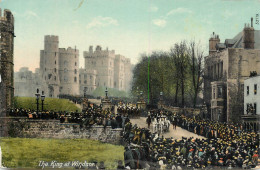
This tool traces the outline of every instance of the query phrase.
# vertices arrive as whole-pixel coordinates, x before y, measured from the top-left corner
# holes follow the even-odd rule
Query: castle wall
[[[130,59],[128,59],[126,58],[125,64],[124,68],[125,67],[124,75],[125,79],[125,91],[130,91],[132,86],[133,72],[133,67],[131,63]]]
[[[96,70],[84,69],[80,69],[79,81],[80,85],[80,95],[83,96],[85,91],[86,93],[87,94],[91,95],[92,93],[96,88],[96,77],[97,73]]]
[[[60,48],[59,51],[59,68],[60,88],[59,92],[60,94],[79,95],[79,50],[75,49],[73,49],[69,47],[68,49]]]
[[[116,129],[112,129],[110,125],[105,128],[103,126],[93,126],[90,128],[84,127],[80,127],[80,125],[75,123],[62,123],[58,120],[38,120],[23,118],[11,118],[7,119],[3,118],[0,118],[0,122],[6,122],[0,128],[0,137],[5,136],[19,137],[34,138],[43,138],[70,139],[81,138],[97,140],[104,142],[115,144],[121,144],[121,139],[122,129],[120,128]]]
[[[14,82],[15,88],[14,95],[17,96],[31,97],[35,97],[36,90],[37,88],[41,91],[39,92],[44,91],[46,95],[47,94],[48,94],[46,90],[47,88],[45,84],[46,83],[43,83],[41,78],[39,72],[32,73],[34,72],[30,71],[29,71],[27,67],[22,67],[19,71],[14,74]]]
[[[114,78],[115,78],[114,81],[114,87],[118,89],[119,90],[124,90],[124,91],[126,90],[125,85],[125,57],[121,55],[116,55],[115,62],[114,67],[115,65]]]

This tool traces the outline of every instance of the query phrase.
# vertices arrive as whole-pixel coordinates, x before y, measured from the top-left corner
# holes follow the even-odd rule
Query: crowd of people
[[[90,127],[94,125],[100,125],[105,127],[110,126],[114,129],[115,128],[120,128],[124,127],[125,123],[129,122],[131,120],[127,117],[129,116],[124,116],[120,114],[116,114],[114,113],[109,109],[103,110],[101,106],[93,105],[93,107],[88,107],[86,111],[82,112],[68,112],[60,111],[62,112],[50,111],[42,111],[37,113],[35,110],[27,109],[14,109],[10,111],[9,116],[18,117],[25,117],[29,119],[51,119],[60,120],[60,123],[77,123],[81,125],[81,126]]]
[[[120,169],[140,169],[144,168],[155,169],[202,169],[225,168],[231,169],[236,168],[250,169],[256,166],[258,162],[259,142],[259,135],[254,132],[245,132],[241,124],[229,124],[204,120],[197,117],[190,117],[182,114],[178,114],[165,110],[152,110],[148,112],[150,121],[147,121],[149,127],[149,122],[155,121],[162,117],[166,117],[175,129],[178,126],[191,132],[205,137],[205,139],[183,138],[181,139],[165,138],[157,133],[153,133],[148,129],[144,128],[140,128],[132,124],[128,116],[138,114],[138,109],[130,106],[118,106],[117,115],[109,109],[103,110],[101,106],[93,105],[93,107],[89,107],[83,112],[58,112],[52,111],[38,112],[28,109],[15,109],[10,111],[9,115],[19,117],[27,117],[31,119],[53,119],[60,120],[61,123],[77,123],[85,127],[90,127],[94,125],[110,126],[113,128],[123,128],[123,137],[125,145],[124,161],[124,165],[120,163]]]
[[[136,107],[136,106],[129,104],[128,105],[126,104],[119,103],[118,107],[117,108],[117,112],[123,115],[129,115],[131,117],[140,117],[141,113],[141,110]]]
[[[149,169],[213,169],[228,168],[226,169],[239,168],[248,169],[253,168],[258,164],[259,141],[259,136],[254,132],[245,132],[240,125],[232,125],[218,122],[206,121],[199,119],[186,117],[183,115],[174,114],[168,111],[160,111],[156,110],[149,113],[152,118],[156,118],[162,115],[167,116],[174,126],[177,125],[194,133],[207,137],[206,139],[183,138],[177,140],[170,138],[159,137],[157,133],[152,133],[148,130],[139,128],[136,126],[132,126],[131,121],[126,125],[124,139],[128,144],[125,148],[125,166],[132,169],[149,167]]]

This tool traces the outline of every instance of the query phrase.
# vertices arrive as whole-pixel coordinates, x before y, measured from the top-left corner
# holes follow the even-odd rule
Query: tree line
[[[203,52],[199,43],[192,41],[189,42],[184,41],[174,44],[169,51],[154,51],[149,55],[145,54],[141,55],[139,63],[134,67],[133,74],[132,95],[136,97],[143,97],[149,104],[153,104],[158,102],[161,96],[166,104],[174,106],[183,107],[196,107],[201,100],[198,96],[202,89],[201,87],[202,83],[203,71]],[[162,96],[159,95],[162,91]]]

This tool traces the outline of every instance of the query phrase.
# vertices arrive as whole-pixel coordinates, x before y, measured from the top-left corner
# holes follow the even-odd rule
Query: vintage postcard
[[[260,123],[260,27],[259,22],[260,0],[0,0],[0,169],[179,169],[260,169],[259,147]]]

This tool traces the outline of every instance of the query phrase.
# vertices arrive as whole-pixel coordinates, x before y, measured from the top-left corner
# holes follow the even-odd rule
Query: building
[[[242,116],[244,124],[245,129],[248,130],[253,130],[256,132],[260,130],[260,77],[259,75],[257,76],[253,76],[249,78],[244,81],[244,115]]]
[[[40,89],[46,89],[46,85],[45,87],[43,86],[44,84],[40,78],[39,69],[36,69],[34,74],[32,71],[30,71],[28,67],[24,67],[20,68],[19,72],[15,72],[14,75],[14,82],[15,92],[14,90],[15,96],[34,97],[37,88]]]
[[[99,45],[94,52],[91,45],[88,52],[84,51],[83,53],[85,60],[85,68],[79,69],[79,49],[68,47],[67,49],[63,48],[59,48],[59,36],[47,35],[44,38],[44,49],[40,51],[40,68],[33,73],[26,68],[21,68],[15,75],[15,94],[18,96],[34,96],[37,88],[45,92],[46,97],[57,97],[60,95],[71,95],[75,96],[79,95],[83,96],[85,91],[90,96],[97,87],[102,86],[116,89],[126,91],[130,90],[132,77],[132,66],[129,59],[121,55],[116,55],[114,50],[110,51],[107,49],[103,51]]]
[[[96,87],[103,87],[114,88],[119,90],[126,91],[130,90],[132,78],[132,66],[129,58],[127,58],[124,56],[119,54],[115,54],[115,50],[108,50],[108,48],[102,51],[102,47],[98,45],[94,51],[92,46],[89,47],[89,51],[85,51],[84,50],[83,55],[85,59],[85,69],[94,70],[96,71]]]
[[[96,88],[96,78],[97,74],[96,70],[85,69],[81,68],[79,71],[79,78],[80,90],[80,94],[83,95],[84,95],[84,91],[87,94],[92,94],[92,93]]]
[[[58,36],[48,35],[44,37],[44,50],[40,50],[40,77],[43,81],[46,86],[44,90],[47,97],[58,97],[60,94],[79,95],[79,51],[75,46],[75,50],[70,47],[66,48],[68,49],[63,48],[59,48],[59,40]]]
[[[4,101],[5,107],[7,110],[12,108],[14,103],[13,99],[14,95],[14,76],[13,78],[14,72],[13,54],[14,48],[14,36],[15,38],[14,31],[14,19],[13,15],[10,10],[5,9],[2,17],[2,12],[0,8],[0,44],[0,72],[2,84],[1,90],[5,90],[5,97]]]
[[[250,72],[255,72],[260,73],[260,30],[254,30],[253,23],[253,18],[251,18],[251,25],[246,24],[243,30],[239,33],[232,39],[227,39],[222,43],[220,43],[220,37],[213,32],[209,41],[209,55],[205,57],[204,91],[204,99],[208,109],[210,111],[208,114],[211,119],[216,121],[229,122],[240,122],[244,110],[243,105],[244,80],[250,77]]]

